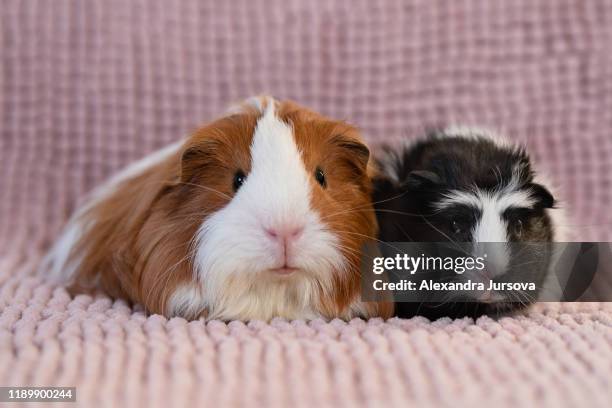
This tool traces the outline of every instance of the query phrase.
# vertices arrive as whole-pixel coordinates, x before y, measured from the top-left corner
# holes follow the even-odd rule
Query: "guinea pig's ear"
[[[537,208],[553,208],[555,204],[555,200],[551,192],[541,184],[534,183],[530,183],[528,187],[531,192],[531,196],[537,200],[536,205]]]
[[[344,135],[338,135],[333,138],[333,143],[342,148],[347,150],[350,154],[352,159],[361,172],[367,172],[367,168],[370,155],[370,151],[368,147],[358,139]]]
[[[431,171],[423,170],[414,170],[409,173],[405,180],[403,184],[406,187],[410,189],[420,189],[437,186],[442,184],[441,178],[435,173]]]
[[[215,141],[207,140],[198,143],[186,146],[181,155],[180,166],[180,182],[188,182],[193,179],[194,175],[209,163],[211,158],[215,153],[217,147]]]

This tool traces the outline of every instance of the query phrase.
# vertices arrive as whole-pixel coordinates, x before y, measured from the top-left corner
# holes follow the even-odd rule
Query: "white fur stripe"
[[[434,204],[437,210],[442,210],[455,205],[464,205],[482,210],[483,206],[485,202],[494,201],[496,207],[500,213],[511,207],[526,208],[532,208],[536,203],[527,190],[508,191],[504,190],[491,193],[483,190],[469,191],[454,190],[445,194],[443,199]]]

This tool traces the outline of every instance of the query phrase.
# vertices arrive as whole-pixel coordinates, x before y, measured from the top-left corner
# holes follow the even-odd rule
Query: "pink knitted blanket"
[[[514,318],[430,322],[422,319],[379,321],[208,323],[149,317],[119,301],[81,296],[72,300],[62,288],[51,288],[31,276],[35,266],[83,195],[126,164],[182,136],[243,97],[264,92],[296,100],[319,111],[360,125],[369,142],[394,141],[417,134],[426,126],[457,122],[493,127],[526,144],[541,167],[556,181],[570,214],[570,226],[577,240],[612,240],[612,232],[612,36],[612,2],[561,1],[241,0],[231,2],[191,0],[76,0],[34,1],[4,0],[0,12],[0,385],[76,385],[78,406],[179,406],[183,405],[230,406],[471,406],[484,403],[505,406],[610,406],[612,399],[612,307],[608,304],[545,304]]]

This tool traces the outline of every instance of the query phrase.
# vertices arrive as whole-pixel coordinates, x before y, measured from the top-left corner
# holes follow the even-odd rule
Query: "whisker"
[[[403,196],[409,192],[405,191],[395,196],[385,199],[372,202],[368,202],[367,204],[362,205],[351,208],[334,213],[330,214],[327,216],[325,218],[353,211],[354,210],[365,210],[370,211],[370,208],[376,206],[374,205],[379,204],[393,200],[394,200]]]
[[[460,248],[462,247],[448,235],[436,227],[423,216],[423,220],[430,226],[445,237],[453,244],[454,244],[455,248],[459,250],[469,257],[473,254],[468,253],[464,248]]]

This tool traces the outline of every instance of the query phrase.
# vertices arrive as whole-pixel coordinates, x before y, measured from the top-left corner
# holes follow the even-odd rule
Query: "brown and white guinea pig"
[[[365,303],[360,301],[360,251],[365,242],[377,235],[377,221],[371,205],[371,183],[368,173],[369,150],[363,143],[357,130],[351,126],[325,117],[289,101],[278,101],[268,97],[254,97],[229,111],[227,115],[199,129],[188,138],[165,148],[132,165],[93,193],[89,201],[72,217],[61,236],[46,258],[43,270],[57,280],[69,282],[72,293],[100,289],[111,296],[142,304],[148,312],[188,318],[223,319],[318,318],[388,316],[392,313],[392,303]]]
[[[462,126],[454,126],[446,129],[432,132],[427,136],[400,147],[386,146],[375,154],[379,172],[374,181],[373,199],[378,218],[380,231],[379,238],[385,242],[442,242],[465,243],[466,252],[475,256],[490,250],[488,266],[474,278],[488,284],[488,280],[510,281],[537,270],[532,266],[541,265],[537,276],[529,276],[536,284],[537,290],[541,289],[551,257],[548,244],[541,246],[516,243],[545,243],[564,239],[561,235],[561,214],[550,188],[537,180],[538,176],[525,149],[510,143],[489,130]],[[396,304],[396,311],[401,316],[420,314],[432,318],[503,314],[525,307],[534,300],[534,293],[496,292],[487,291],[456,303],[451,296],[447,302],[421,304],[408,302]],[[451,278],[459,281],[465,280],[467,275],[458,275]]]

